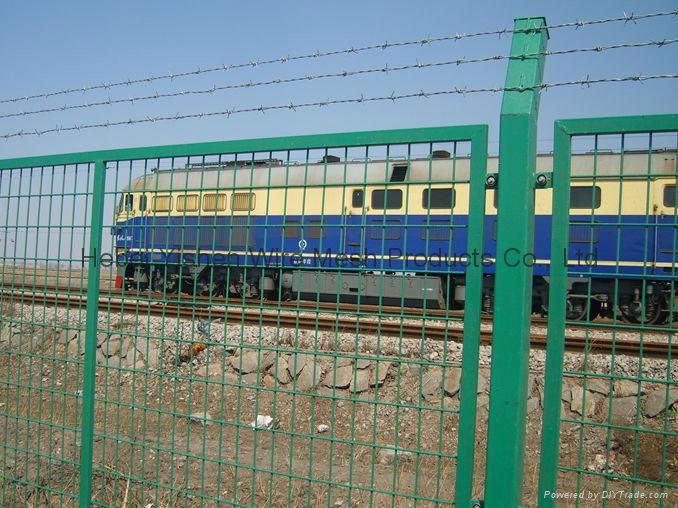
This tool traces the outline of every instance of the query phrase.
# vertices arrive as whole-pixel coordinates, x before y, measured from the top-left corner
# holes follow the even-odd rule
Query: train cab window
[[[372,190],[371,205],[373,209],[398,209],[402,207],[402,191],[398,189],[389,189],[385,190]]]
[[[235,211],[247,211],[254,210],[255,206],[255,198],[256,196],[252,193],[234,193],[231,197],[231,209]]]
[[[667,185],[664,187],[663,200],[663,205],[666,207],[676,207],[676,199],[677,187],[674,183],[674,185]]]
[[[132,212],[134,208],[133,203],[134,205],[134,196],[131,194],[127,194],[125,197],[124,211],[128,212]]]
[[[601,189],[597,186],[583,186],[579,187],[571,187],[570,192],[570,207],[576,209],[596,209],[600,207],[601,203]]]
[[[177,212],[193,212],[198,210],[198,194],[189,194],[187,195],[181,195],[177,196]]]
[[[453,209],[455,202],[455,194],[453,188],[439,188],[437,189],[424,189],[422,195],[422,207],[426,209]]]
[[[203,211],[222,211],[226,210],[226,206],[227,194],[205,194],[203,197]]]
[[[153,196],[153,212],[169,212],[172,207],[172,196]]]
[[[407,174],[408,169],[408,165],[395,165],[393,169],[390,179],[391,182],[401,182],[405,181]]]
[[[352,195],[352,207],[355,208],[361,208],[363,207],[364,199],[364,194],[363,190],[353,190]]]
[[[139,198],[139,210],[141,211],[145,211],[147,208],[147,196],[142,194]]]

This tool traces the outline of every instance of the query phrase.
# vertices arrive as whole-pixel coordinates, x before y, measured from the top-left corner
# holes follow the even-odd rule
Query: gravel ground
[[[404,506],[433,504],[427,500],[436,497],[450,501],[454,494],[459,401],[453,380],[461,364],[462,344],[431,341],[248,326],[219,322],[209,323],[210,346],[190,361],[177,366],[178,356],[204,337],[194,320],[99,312],[99,358],[104,363],[97,368],[94,491],[99,501],[114,505],[146,506],[197,505],[215,506],[217,498],[240,504],[363,506]],[[77,329],[84,326],[84,309],[46,308],[16,304],[9,312],[13,321],[30,321],[0,354],[0,369],[12,383],[4,383],[0,399],[0,441],[6,443],[0,463],[18,481],[6,481],[1,484],[3,504],[47,504],[70,499],[45,487],[77,493],[77,469],[68,463],[77,462],[81,369]],[[650,381],[678,380],[678,365],[659,360],[592,354],[566,353],[562,410],[561,463],[572,470],[559,475],[560,490],[632,489],[629,481],[605,479],[606,474],[676,485],[678,481],[678,447],[670,432],[678,432],[678,405],[647,418],[647,397],[664,385]],[[584,373],[635,377],[643,375],[641,408],[622,427],[608,427],[608,400],[629,402],[582,388],[578,378]],[[538,470],[545,353],[531,350],[526,453],[525,504],[534,506]],[[481,346],[474,494],[482,494],[487,423],[490,347]],[[122,350],[108,355],[120,336],[133,338],[131,343],[119,338],[120,348],[141,362],[123,366]],[[350,386],[338,387],[340,362],[348,367]],[[253,430],[258,415],[271,417],[271,428]],[[637,482],[635,490],[649,494],[659,491],[657,487]],[[16,450],[44,450],[41,456],[18,454]],[[376,370],[376,359],[389,361],[381,375]],[[628,500],[612,500],[607,506],[628,506]],[[627,427],[653,431],[637,433]],[[253,371],[246,365],[254,357]],[[655,501],[636,505],[656,506]],[[274,353],[272,364],[264,359]]]

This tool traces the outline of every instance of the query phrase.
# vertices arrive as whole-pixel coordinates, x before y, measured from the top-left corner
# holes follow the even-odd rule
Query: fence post
[[[532,268],[529,264],[532,259],[522,257],[532,253],[534,244],[534,207],[537,123],[540,89],[535,87],[541,83],[548,36],[545,18],[516,18],[505,86],[500,121],[498,223],[494,316],[485,495],[486,507],[516,507],[520,505],[522,497],[527,385],[529,362],[531,309],[532,305]]]
[[[95,161],[94,166],[92,209],[90,228],[90,237],[87,280],[86,332],[84,364],[81,430],[79,502],[79,507],[89,507],[91,503],[92,471],[94,419],[96,352],[97,344],[98,310],[100,282],[100,265],[99,261],[101,254],[106,166],[103,161]]]
[[[549,292],[549,314],[543,402],[542,438],[540,457],[538,503],[539,507],[551,507],[555,505],[555,499],[543,495],[548,491],[552,492],[556,489],[560,425],[560,418],[566,311],[567,281],[567,266],[563,263],[552,263],[550,267]],[[560,121],[555,122],[553,172],[552,178],[553,184],[552,215],[551,259],[562,256],[567,259],[569,236],[570,178],[571,138]]]

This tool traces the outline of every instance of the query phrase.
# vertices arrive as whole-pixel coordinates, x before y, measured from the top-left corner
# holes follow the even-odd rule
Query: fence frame
[[[554,123],[554,131],[552,225],[549,302],[559,302],[561,305],[549,305],[545,373],[542,430],[538,495],[538,505],[543,508],[555,506],[555,498],[543,496],[546,491],[556,491],[560,437],[561,395],[563,377],[564,341],[566,313],[567,279],[568,267],[561,259],[567,259],[569,240],[569,225],[572,136],[674,132],[678,130],[678,114],[665,114],[558,120]]]
[[[435,127],[282,137],[106,150],[0,160],[0,170],[14,170],[34,167],[59,166],[94,162],[94,177],[92,195],[91,230],[88,265],[88,299],[86,311],[84,370],[80,444],[79,505],[85,507],[92,505],[92,489],[97,336],[98,330],[98,307],[101,266],[99,260],[101,250],[107,163],[118,160],[133,160],[159,158],[215,155],[221,153],[244,153],[320,149],[343,147],[445,142],[471,142],[470,166],[469,230],[468,252],[483,252],[485,221],[485,180],[487,159],[488,125],[469,125],[465,126]],[[470,262],[467,272],[467,309],[464,319],[462,368],[455,501],[460,506],[471,506],[474,468],[477,394],[483,267]]]

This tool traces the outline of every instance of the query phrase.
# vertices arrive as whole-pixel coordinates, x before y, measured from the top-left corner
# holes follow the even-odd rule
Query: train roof
[[[235,164],[232,160],[211,165],[198,164],[182,168],[156,170],[133,180],[125,190],[165,191],[182,189],[260,187],[312,186],[341,184],[360,185],[367,183],[400,182],[404,181],[413,183],[467,181],[470,173],[470,162],[468,156],[452,157],[446,152],[438,152],[436,158],[401,159],[343,160],[333,157],[313,163],[286,163],[280,159],[263,159]],[[654,152],[649,157],[647,151],[625,152],[623,160],[623,175],[648,175],[648,167],[653,176],[676,176],[676,150],[663,150]],[[611,152],[573,154],[571,165],[573,175],[583,176],[596,174],[600,176],[621,174],[622,160],[620,153]],[[537,172],[552,172],[552,154],[539,154],[537,158]],[[488,157],[487,172],[498,172],[498,157]]]

